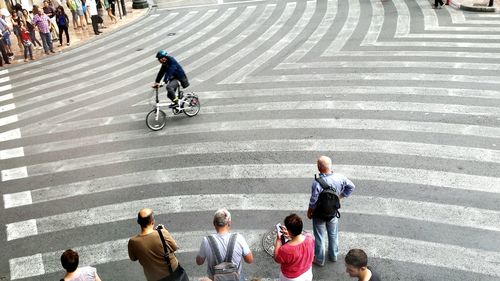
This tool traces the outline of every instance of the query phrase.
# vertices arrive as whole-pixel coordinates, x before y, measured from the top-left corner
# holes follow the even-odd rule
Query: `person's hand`
[[[160,84],[158,83],[154,83],[152,86],[152,88],[158,88]]]

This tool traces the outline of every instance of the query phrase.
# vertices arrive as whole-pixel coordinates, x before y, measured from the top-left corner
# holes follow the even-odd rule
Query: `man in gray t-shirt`
[[[231,235],[230,231],[231,221],[231,216],[228,210],[224,209],[220,209],[215,212],[213,223],[217,233],[211,235],[215,240],[221,256],[225,257],[228,245]],[[240,278],[244,280],[244,276],[242,270],[242,259],[247,263],[253,263],[253,255],[249,248],[249,247],[242,235],[236,233],[236,241],[232,257],[232,262],[239,267]],[[210,279],[213,279],[213,268],[216,264],[216,258],[210,247],[207,237],[204,237],[201,244],[199,252],[196,258],[196,263],[201,266],[207,259],[207,273]]]

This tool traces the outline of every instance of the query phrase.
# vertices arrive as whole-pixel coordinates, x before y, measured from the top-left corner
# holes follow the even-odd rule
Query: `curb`
[[[470,6],[461,4],[460,7],[459,5],[460,10],[478,12],[485,12],[494,13],[496,12],[496,8],[495,7],[481,6]]]

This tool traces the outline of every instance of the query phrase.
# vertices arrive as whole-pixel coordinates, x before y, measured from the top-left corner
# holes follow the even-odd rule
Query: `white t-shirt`
[[[232,257],[232,261],[237,267],[241,275],[242,265],[241,261],[243,257],[248,255],[250,252],[249,246],[241,234],[237,234],[236,242],[234,248]],[[207,264],[207,272],[209,276],[212,276],[210,268],[216,265],[216,261],[215,254],[213,254],[208,241],[205,236],[202,241],[198,255],[206,260]],[[227,251],[227,247],[230,239],[231,233],[219,234],[211,234],[215,239],[222,259],[224,259]]]
[[[84,266],[86,267],[80,267],[76,270],[75,275],[73,278],[68,280],[69,281],[95,281],[96,279],[96,268],[88,266]]]
[[[91,16],[96,15],[98,15],[96,0],[87,0],[86,3],[87,7],[89,10]]]

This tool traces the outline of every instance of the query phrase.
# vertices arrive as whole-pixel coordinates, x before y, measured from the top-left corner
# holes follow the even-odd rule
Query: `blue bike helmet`
[[[168,53],[168,52],[164,50],[161,50],[157,52],[156,57],[159,61],[159,59],[167,57]]]

